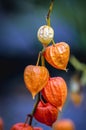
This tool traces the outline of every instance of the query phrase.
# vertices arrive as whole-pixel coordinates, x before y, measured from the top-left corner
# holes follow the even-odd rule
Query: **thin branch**
[[[54,0],[51,0],[50,6],[48,11],[46,21],[47,21],[47,25],[50,26],[50,14],[51,14],[54,2]]]
[[[39,64],[40,59],[41,55],[41,50],[38,55],[36,66],[40,65]]]
[[[31,115],[30,113],[31,117],[29,121],[29,125],[33,124],[32,123],[32,122],[34,115],[35,111],[40,100],[40,91],[37,96],[37,99],[33,109]]]

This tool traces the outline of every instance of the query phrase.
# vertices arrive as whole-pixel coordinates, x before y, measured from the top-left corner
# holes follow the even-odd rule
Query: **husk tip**
[[[35,95],[32,95],[33,101],[35,99]]]
[[[62,111],[62,107],[58,107],[58,109],[61,113]]]

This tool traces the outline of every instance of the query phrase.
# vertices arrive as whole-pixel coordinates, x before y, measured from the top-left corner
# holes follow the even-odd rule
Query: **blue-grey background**
[[[5,130],[10,130],[11,126],[16,123],[19,122],[24,122],[27,114],[31,112],[33,106],[35,101],[33,101],[31,95],[26,88],[23,79],[23,73],[25,66],[29,65],[30,64],[36,64],[38,53],[42,48],[42,46],[40,43],[37,38],[37,31],[40,26],[44,24],[46,24],[46,17],[48,9],[50,4],[50,0],[45,0],[41,1],[39,0],[1,0],[0,3],[0,116],[3,118],[5,126]],[[57,1],[59,0],[55,0],[54,6],[51,15],[51,24],[54,29],[55,33],[55,34],[54,38],[55,42],[65,41],[66,42],[70,45],[71,50],[71,54],[73,54],[82,62],[86,63],[86,52],[85,54],[86,46],[86,18],[85,9],[86,1],[84,0],[63,0]],[[67,101],[62,112],[59,117],[59,119],[64,118],[70,118],[75,123],[76,129],[77,130],[85,130],[86,128],[86,119],[85,90],[84,93],[84,99],[80,106],[76,107],[70,100],[68,95]],[[50,72],[51,76],[62,76],[66,81],[68,85],[68,90],[70,85],[69,83],[72,73],[76,70],[72,67],[69,62],[68,66],[69,70],[67,73],[53,68],[47,63],[46,64]],[[32,125],[41,126],[46,130],[51,130],[51,128],[38,122],[35,119]]]

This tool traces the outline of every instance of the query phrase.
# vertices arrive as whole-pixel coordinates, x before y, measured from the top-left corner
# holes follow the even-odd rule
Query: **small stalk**
[[[43,67],[45,65],[44,60],[43,52],[44,52],[46,47],[44,45],[42,51],[39,52],[36,65],[37,67],[39,65],[40,59],[41,57],[41,63]]]
[[[44,66],[45,66],[45,60],[43,54],[46,48],[46,46],[43,46],[43,48],[41,52],[41,65]]]
[[[30,115],[31,117],[29,121],[29,125],[32,125],[32,122],[35,111],[40,100],[40,91],[37,96],[37,99],[33,109]]]
[[[55,46],[55,42],[52,38],[52,42],[53,46]]]
[[[46,21],[48,26],[50,26],[50,14],[51,14],[54,2],[54,0],[51,0],[50,6],[48,11]]]
[[[27,123],[28,125],[29,117],[31,121],[32,119],[32,115],[30,114],[28,114],[25,121],[24,125],[24,127]]]
[[[36,103],[35,103],[32,111],[31,114],[28,114],[25,122],[24,125],[24,127],[27,123],[31,126],[32,124],[33,119],[34,115],[35,112],[38,104],[40,100],[40,91],[37,96],[37,98]],[[40,59],[41,57],[41,65],[44,66],[45,66],[44,58],[43,54],[44,50],[45,52],[46,46],[43,46],[43,47],[42,51],[39,52],[36,65],[37,67],[39,65]],[[50,15],[52,11],[54,0],[51,0],[50,6],[47,14],[46,21],[48,26],[50,26]],[[54,40],[52,41],[55,46]],[[28,122],[29,122],[30,123],[28,123]]]
[[[41,50],[38,55],[36,66],[40,65],[39,64],[40,59],[41,55]]]
[[[44,66],[45,66],[45,60],[43,55],[41,55],[41,65]]]

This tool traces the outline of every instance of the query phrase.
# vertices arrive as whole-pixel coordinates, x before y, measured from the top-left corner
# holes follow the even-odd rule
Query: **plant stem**
[[[29,117],[31,121],[32,115],[30,114],[28,114],[25,121],[24,126],[27,124],[28,124],[28,123]]]
[[[37,96],[37,99],[33,109],[31,115],[30,113],[31,117],[29,121],[29,125],[33,124],[32,123],[33,117],[38,104],[40,100],[40,91]]]
[[[34,116],[35,111],[40,100],[40,91],[37,96],[37,98],[36,103],[35,103],[32,111],[31,114],[28,114],[25,121],[24,126],[27,124],[28,124],[31,126],[32,125],[32,121]],[[30,118],[31,119],[29,119],[29,118]],[[29,123],[28,122],[29,120]]]
[[[41,55],[41,65],[44,66],[45,66],[45,60],[43,55]]]
[[[53,39],[52,38],[52,43],[55,47],[55,43]]]
[[[48,11],[46,21],[47,21],[47,25],[50,26],[50,14],[52,11],[54,0],[51,0],[50,6]]]
[[[37,67],[39,64],[41,54],[41,50],[38,55],[38,57],[36,65]]]
[[[45,66],[45,60],[43,54],[46,48],[46,46],[43,46],[43,48],[41,52],[41,65],[44,66]]]

